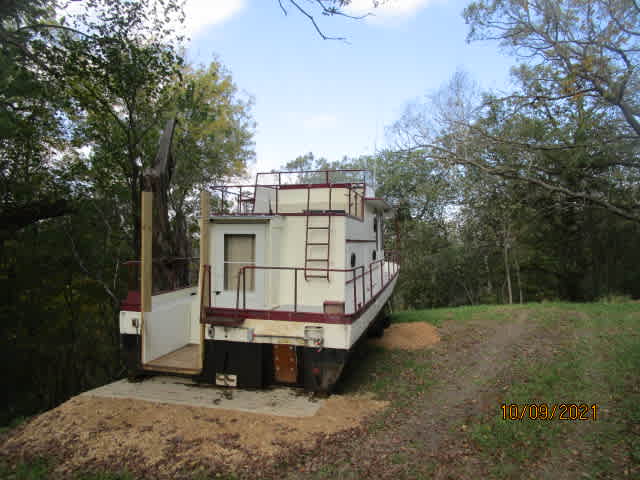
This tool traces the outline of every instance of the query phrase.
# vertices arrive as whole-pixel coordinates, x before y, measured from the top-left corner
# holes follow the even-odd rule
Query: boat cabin
[[[328,391],[337,380],[351,350],[367,331],[381,332],[385,323],[386,306],[397,280],[399,262],[394,252],[385,252],[385,225],[393,211],[384,200],[374,196],[364,170],[258,173],[254,185],[220,185],[201,195],[200,230],[200,256],[197,264],[183,260],[181,269],[168,284],[180,288],[164,292],[149,287],[153,258],[141,266],[141,285],[137,296],[135,285],[119,313],[122,341],[130,369],[139,372],[161,372],[187,375],[217,385],[261,388],[272,384],[298,385],[314,391]],[[197,285],[189,285],[189,264]],[[143,205],[143,236],[151,227],[146,225]]]

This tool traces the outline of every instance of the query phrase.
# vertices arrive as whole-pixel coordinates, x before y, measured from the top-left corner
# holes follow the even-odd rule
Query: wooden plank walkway
[[[145,368],[152,369],[172,370],[173,369],[181,371],[198,370],[199,368],[199,344],[188,344],[174,351],[164,355],[145,364]]]

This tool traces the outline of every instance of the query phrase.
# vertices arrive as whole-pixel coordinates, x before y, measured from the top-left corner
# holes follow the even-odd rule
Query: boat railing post
[[[357,309],[357,294],[356,279],[355,268],[351,270],[352,272],[353,291],[354,297],[354,313],[356,313]]]
[[[365,281],[365,268],[366,267],[362,266],[362,281],[363,299],[362,304],[365,305],[366,303]]]
[[[370,289],[371,295],[372,297],[374,293],[373,286],[373,272],[372,274],[373,268],[373,262],[370,266],[369,272],[370,274]]]

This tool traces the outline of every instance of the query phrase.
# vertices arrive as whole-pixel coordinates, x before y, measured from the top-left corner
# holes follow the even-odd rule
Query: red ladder
[[[324,213],[320,212],[314,215],[310,209],[310,194],[311,190],[310,185],[307,189],[306,224],[305,245],[305,281],[314,278],[320,278],[329,280],[329,266],[330,249],[331,227],[331,202],[332,188],[329,184],[329,211]],[[310,247],[313,251],[313,247],[318,247],[326,252],[326,256],[314,257],[310,257]],[[315,238],[309,231],[326,231],[326,237],[319,239]],[[325,223],[319,225],[318,223],[312,223],[311,218],[322,219],[327,219]],[[306,270],[309,268],[317,268],[328,269],[324,271]]]

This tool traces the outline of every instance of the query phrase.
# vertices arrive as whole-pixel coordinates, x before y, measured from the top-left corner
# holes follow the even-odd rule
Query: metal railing
[[[279,186],[286,185],[345,183],[358,184],[366,184],[368,179],[371,174],[368,170],[362,169],[322,169],[318,170],[298,170],[271,172],[257,172],[255,185],[259,186],[263,185],[260,178],[266,178],[266,184],[274,184]]]
[[[254,185],[219,185],[210,187],[212,195],[212,213],[219,215],[301,215],[310,214],[335,215],[339,214],[362,218],[364,214],[364,199],[366,192],[369,171],[362,169],[346,169],[326,170],[312,170],[269,172],[258,172]],[[325,188],[329,189],[328,202],[311,211],[303,209],[304,201],[292,208],[284,206],[281,197],[281,190],[298,189],[307,189],[307,196],[310,189]],[[349,198],[340,204],[332,203],[332,194],[337,189],[343,189],[347,191],[344,196]]]
[[[293,271],[293,312],[298,312],[299,280],[298,282],[299,272],[307,271],[340,273],[351,274],[351,278],[345,281],[345,286],[354,285],[345,289],[345,293],[352,288],[353,296],[351,300],[353,304],[353,314],[357,313],[368,305],[395,277],[399,270],[399,256],[397,252],[393,251],[385,253],[385,258],[370,262],[368,270],[363,265],[347,269],[327,268],[279,267],[248,265],[240,268],[237,280],[235,310],[246,310],[246,270]],[[380,270],[380,284],[377,283],[377,270]],[[368,297],[366,286],[368,278],[369,288]],[[361,291],[359,296],[358,283],[361,283]],[[241,303],[241,291],[242,293],[242,306]],[[347,303],[345,297],[345,308]]]
[[[330,183],[328,184],[277,184],[248,186],[244,185],[223,185],[211,187],[212,199],[212,205],[211,212],[216,215],[338,215],[347,215],[361,219],[364,215],[364,195],[367,186],[363,183]],[[307,202],[302,200],[294,206],[283,205],[281,190],[290,190],[294,188],[299,189],[307,189],[307,199],[312,189],[325,188],[329,190],[327,200],[320,205],[315,205],[313,210],[303,209]],[[336,193],[344,191],[345,200],[341,202],[335,202]]]

